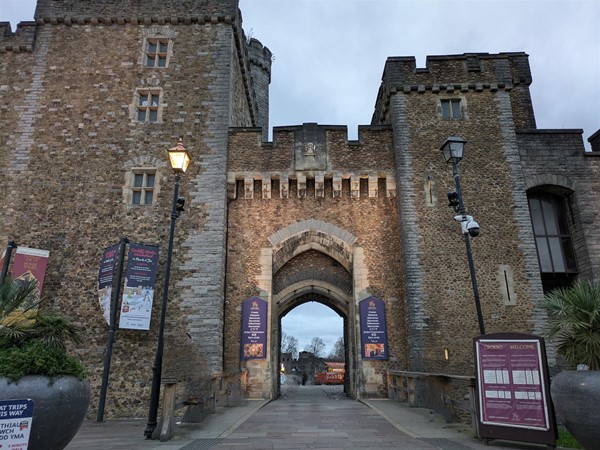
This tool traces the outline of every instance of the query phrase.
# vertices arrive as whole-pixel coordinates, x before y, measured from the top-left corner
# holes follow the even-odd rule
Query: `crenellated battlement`
[[[18,23],[16,32],[12,33],[10,22],[0,22],[0,53],[9,52],[24,52],[31,53],[34,47],[36,36],[37,27],[35,22],[29,21]]]
[[[358,141],[348,141],[347,126],[319,125],[315,123],[307,123],[298,126],[274,127],[272,142],[262,142],[260,129],[231,129],[230,134],[230,149],[228,163],[229,198],[254,198],[258,196],[266,199],[274,197],[284,198],[293,197],[343,197],[358,198],[362,197],[395,196],[395,188],[391,129],[385,126],[360,126]]]
[[[445,88],[450,85],[460,89],[465,85],[474,87],[481,86],[508,86],[522,84],[531,85],[532,79],[527,54],[522,52],[493,54],[483,53],[467,53],[459,55],[427,56],[425,68],[417,68],[415,57],[391,57],[387,59],[382,78],[389,88],[419,90],[420,85],[426,89]]]
[[[528,90],[532,80],[527,54],[523,52],[497,54],[481,53],[466,53],[459,55],[427,56],[425,68],[417,68],[415,57],[389,57],[386,62],[376,102],[372,123],[376,124],[387,123],[389,110],[390,97],[396,94],[410,95],[430,93],[434,94],[451,95],[462,93],[475,93],[519,90],[526,93],[518,107],[523,109],[527,118],[526,127],[536,127]]]
[[[100,1],[62,0],[38,0],[35,15],[36,21],[51,22],[58,21],[64,18],[77,22],[91,18],[117,21],[121,19],[134,18],[144,18],[169,21],[173,19],[205,21],[205,17],[235,17],[238,9],[238,0],[107,0]]]
[[[270,50],[266,47],[259,41],[257,39],[251,38],[248,44],[248,52],[249,58],[251,63],[259,67],[267,73],[270,81],[271,74],[272,58],[272,54]]]

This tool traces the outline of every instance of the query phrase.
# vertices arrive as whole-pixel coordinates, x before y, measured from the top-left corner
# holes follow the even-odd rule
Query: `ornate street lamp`
[[[485,334],[485,330],[482,312],[480,302],[478,288],[470,242],[470,236],[475,237],[479,235],[480,228],[478,223],[474,221],[472,216],[467,215],[464,206],[458,169],[458,162],[462,159],[464,148],[466,141],[460,137],[454,136],[450,136],[440,148],[447,163],[452,161],[453,167],[453,175],[455,182],[455,191],[448,192],[449,207],[450,205],[458,215],[454,216],[454,220],[461,222],[461,229],[465,242],[470,273],[480,333],[481,335]]]
[[[147,439],[152,439],[152,437],[157,425],[158,407],[159,403],[163,353],[164,345],[164,331],[167,305],[168,303],[168,293],[175,226],[179,213],[184,210],[185,199],[179,196],[179,188],[181,176],[187,169],[190,163],[190,155],[183,145],[181,137],[176,146],[168,150],[169,158],[172,169],[175,174],[175,184],[172,205],[171,221],[169,239],[165,272],[158,339],[153,372],[149,412],[147,426],[144,433]]]

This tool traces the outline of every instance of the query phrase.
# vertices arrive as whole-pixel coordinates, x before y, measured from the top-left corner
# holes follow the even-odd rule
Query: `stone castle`
[[[537,130],[529,89],[532,79],[526,53],[476,53],[428,57],[425,68],[417,68],[413,57],[391,57],[386,61],[371,124],[359,127],[357,140],[348,140],[346,127],[308,123],[275,128],[269,142],[269,89],[272,55],[259,41],[245,37],[237,0],[38,0],[34,22],[22,22],[13,34],[8,23],[0,23],[0,186],[2,190],[0,238],[50,252],[44,292],[47,301],[84,324],[86,345],[74,351],[86,362],[94,395],[90,415],[96,412],[107,332],[97,296],[98,266],[103,249],[125,236],[131,241],[161,246],[151,329],[117,331],[107,403],[108,417],[138,417],[147,411],[155,348],[174,179],[166,153],[181,137],[193,160],[180,185],[187,204],[177,222],[167,315],[163,382],[176,386],[178,403],[196,397],[209,404],[232,402],[242,397],[275,398],[278,394],[280,318],[306,301],[319,301],[343,316],[348,394],[354,397],[387,396],[389,371],[473,375],[472,338],[479,333],[463,239],[446,194],[455,187],[451,168],[439,150],[448,136],[457,135],[468,141],[460,169],[466,209],[481,224],[481,235],[471,240],[486,332],[514,331],[540,334],[546,318],[536,304],[546,290],[571,283],[576,277],[595,280],[600,272],[600,132],[590,138],[593,152],[585,152],[581,130]],[[388,359],[368,360],[360,352],[359,301],[372,296],[385,302]],[[268,303],[268,336],[266,359],[240,359],[242,302],[256,296]],[[448,395],[449,406],[459,408],[464,395]]]

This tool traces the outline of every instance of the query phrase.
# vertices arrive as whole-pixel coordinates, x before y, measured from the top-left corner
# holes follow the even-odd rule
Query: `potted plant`
[[[29,399],[34,401],[33,419],[29,440],[29,450],[62,450],[75,435],[86,415],[90,399],[90,387],[86,379],[86,371],[79,361],[68,354],[66,346],[70,343],[77,344],[81,343],[80,328],[59,312],[42,306],[35,296],[36,283],[23,283],[8,279],[0,285],[0,400]]]
[[[557,289],[546,295],[541,305],[548,314],[549,321],[547,336],[555,345],[557,355],[563,358],[569,365],[571,369],[579,368],[581,370],[565,370],[552,377],[551,394],[557,416],[573,436],[587,449],[597,448],[600,438],[600,429],[597,414],[600,403],[600,283],[577,281],[571,288]]]

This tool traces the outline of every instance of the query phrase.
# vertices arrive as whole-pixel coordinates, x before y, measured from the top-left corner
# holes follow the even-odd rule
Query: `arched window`
[[[536,192],[528,195],[529,207],[531,216],[544,292],[548,292],[554,288],[571,285],[578,273],[568,218],[567,201],[563,196],[545,192],[541,193]]]

